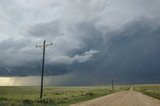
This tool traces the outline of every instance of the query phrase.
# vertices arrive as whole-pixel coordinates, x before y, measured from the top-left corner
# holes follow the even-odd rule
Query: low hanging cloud
[[[94,58],[94,54],[95,56],[98,52],[99,54],[99,51],[91,49],[91,50],[85,52],[81,55],[76,55],[72,57],[68,56],[57,56],[57,58],[51,59],[50,58],[48,63],[55,63],[68,64],[77,63],[81,63],[86,62],[93,59]]]

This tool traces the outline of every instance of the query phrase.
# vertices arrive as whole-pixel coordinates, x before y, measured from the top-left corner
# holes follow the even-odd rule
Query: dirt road
[[[151,97],[145,95],[139,92],[135,91],[133,91],[132,89],[129,91],[122,91],[117,93],[102,97],[94,99],[89,101],[76,104],[70,106],[160,106],[160,101]]]

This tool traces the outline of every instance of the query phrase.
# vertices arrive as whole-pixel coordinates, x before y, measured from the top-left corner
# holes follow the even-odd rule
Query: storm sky
[[[46,51],[46,60],[45,75],[47,76],[66,77],[61,79],[59,83],[62,85],[93,85],[108,84],[113,77],[116,83],[160,83],[160,11],[160,0],[1,0],[0,3],[0,76],[37,76],[41,74],[42,48],[36,48],[35,44],[42,45],[44,39],[48,43],[53,42],[53,46],[49,46]]]

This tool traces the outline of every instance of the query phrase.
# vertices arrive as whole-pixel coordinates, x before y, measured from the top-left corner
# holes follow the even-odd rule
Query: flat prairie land
[[[128,85],[118,86],[119,85],[115,86],[114,87],[114,91],[112,91],[112,87],[110,86],[75,86],[49,87],[44,87],[43,99],[39,99],[40,89],[40,87],[36,87],[14,86],[1,86],[0,89],[0,106],[64,106],[75,105],[83,103],[88,103],[88,101],[94,101],[93,103],[100,103],[102,102],[96,102],[93,100],[95,99],[99,101],[100,100],[101,101],[108,106],[112,106],[113,103],[108,101],[112,101],[112,97],[117,100],[119,104],[121,103],[125,106],[130,100],[131,103],[134,99],[134,103],[138,103],[141,105],[139,106],[145,106],[143,101],[147,101],[150,103],[152,102],[156,104],[154,105],[157,106],[157,103],[152,101],[158,101],[158,103],[159,103],[160,97],[160,85],[135,85],[132,87]],[[142,98],[147,98],[144,100],[140,99]],[[136,100],[135,99],[135,98],[140,98]],[[93,106],[91,105],[85,105],[88,106]],[[121,95],[117,97],[116,95]],[[101,100],[100,98],[105,98]],[[125,102],[120,102],[124,100]],[[116,104],[117,106],[121,106],[117,104]],[[131,88],[133,89],[131,91],[130,87]],[[79,105],[82,106],[86,106],[84,105]],[[141,101],[140,102],[139,100],[143,100]],[[107,103],[111,103],[111,104],[109,104]],[[114,106],[114,101],[113,104]],[[97,106],[99,105],[94,105]]]
[[[159,100],[160,100],[160,84],[146,84],[144,85],[136,85],[134,86],[134,90],[141,92],[142,92],[142,93],[155,98]]]
[[[2,105],[13,106],[35,106],[57,106],[66,106],[79,102],[85,101],[99,97],[107,95],[124,90],[128,90],[129,88],[129,86],[116,86],[114,87],[114,91],[111,90],[111,86],[88,86],[62,87],[44,87],[43,99],[39,99],[40,89],[40,87],[30,87],[20,86],[22,87],[14,86],[4,86],[0,87],[0,106]]]

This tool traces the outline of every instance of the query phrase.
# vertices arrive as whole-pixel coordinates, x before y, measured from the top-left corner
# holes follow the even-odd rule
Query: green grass
[[[135,86],[134,89],[138,91],[143,93],[144,94],[148,95],[157,99],[160,100],[160,85],[137,85],[139,86]]]
[[[115,87],[115,91],[113,92],[111,91],[111,87],[107,86],[94,86],[96,87],[90,86],[86,86],[88,87],[45,87],[44,90],[43,98],[41,101],[39,98],[39,87],[0,87],[0,105],[13,106],[46,106],[44,105],[51,106],[68,106],[69,104],[73,104],[75,103],[84,101],[96,98],[102,96],[106,95],[123,90],[127,90],[130,88],[127,86],[122,86],[124,87],[117,86]]]

